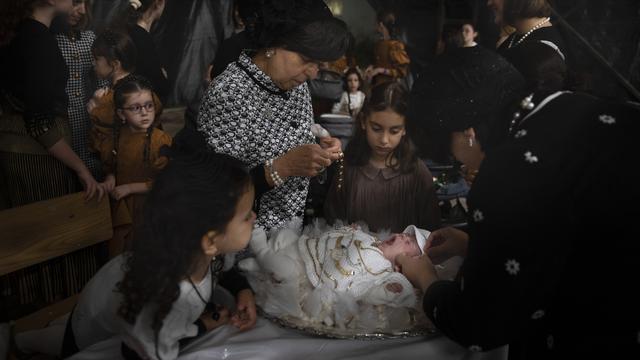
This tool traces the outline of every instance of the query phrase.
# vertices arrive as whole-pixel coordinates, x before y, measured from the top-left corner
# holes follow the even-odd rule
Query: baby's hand
[[[399,283],[387,283],[385,287],[387,290],[393,293],[401,293],[403,290],[403,286]]]

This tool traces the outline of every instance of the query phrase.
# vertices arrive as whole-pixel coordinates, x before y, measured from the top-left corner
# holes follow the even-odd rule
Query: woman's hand
[[[110,174],[105,177],[105,179],[101,184],[105,192],[110,193],[114,190],[116,182],[115,178],[113,174]]]
[[[218,320],[213,320],[212,313],[207,311],[200,315],[199,319],[203,322],[207,331],[208,332],[216,328],[228,323],[230,319],[228,310],[223,307],[217,309],[219,316]]]
[[[244,289],[239,292],[237,296],[237,313],[232,316],[231,323],[241,331],[249,330],[255,326],[257,318],[255,300],[252,290],[248,289]]]
[[[116,187],[111,191],[111,195],[115,200],[119,200],[128,196],[131,194],[131,188],[128,184],[124,184]]]
[[[320,146],[326,151],[328,152],[332,161],[339,160],[342,156],[342,146],[341,142],[338,138],[332,137],[324,137],[319,139]]]
[[[289,151],[280,157],[275,159],[273,164],[274,168],[283,179],[292,176],[313,177],[324,171],[325,168],[331,165],[331,154],[327,151],[321,148],[321,146],[316,144],[306,144],[297,147]]]
[[[438,278],[435,267],[427,255],[423,255],[415,257],[411,257],[404,254],[400,254],[395,258],[395,262],[399,267],[402,273],[413,285],[424,293],[432,283],[438,280]]]
[[[98,201],[100,201],[104,194],[104,190],[102,186],[97,182],[89,171],[85,168],[77,173],[77,175],[85,191],[85,200],[88,201],[92,199],[97,191],[98,195]]]
[[[425,252],[435,264],[439,264],[455,256],[466,256],[469,237],[467,233],[458,229],[451,227],[446,227],[432,232],[426,242],[425,248]]]

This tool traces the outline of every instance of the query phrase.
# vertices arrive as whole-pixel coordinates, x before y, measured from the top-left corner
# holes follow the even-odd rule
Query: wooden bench
[[[110,239],[112,235],[112,227],[109,200],[104,198],[99,202],[95,199],[86,203],[82,192],[6,210],[0,212],[0,276],[43,262]],[[16,321],[16,332],[44,327],[52,320],[70,311],[76,303],[77,294],[40,310]]]

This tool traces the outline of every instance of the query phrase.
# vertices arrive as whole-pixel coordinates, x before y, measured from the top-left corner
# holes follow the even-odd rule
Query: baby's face
[[[378,246],[386,259],[390,261],[395,265],[395,259],[397,255],[404,254],[411,257],[421,255],[421,251],[417,242],[415,235],[401,233],[391,235],[391,237],[384,241]]]

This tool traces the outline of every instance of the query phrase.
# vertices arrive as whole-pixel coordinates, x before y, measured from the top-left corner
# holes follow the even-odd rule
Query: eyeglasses
[[[155,106],[153,102],[148,102],[142,105],[136,104],[130,107],[123,107],[124,110],[128,110],[134,113],[138,114],[142,113],[142,109],[144,109],[148,112],[155,110]]]

